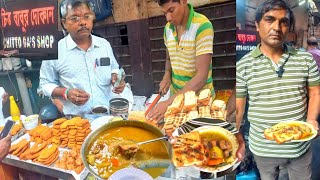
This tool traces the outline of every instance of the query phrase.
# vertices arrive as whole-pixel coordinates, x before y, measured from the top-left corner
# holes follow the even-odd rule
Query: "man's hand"
[[[115,94],[119,94],[122,93],[126,85],[125,80],[125,76],[123,76],[118,86],[114,87],[112,90],[112,92],[117,93]],[[111,84],[114,86],[118,78],[118,75],[116,73],[112,73]]]
[[[70,89],[68,92],[67,97],[68,95],[68,100],[72,102],[72,103],[77,105],[80,106],[85,104],[89,99],[90,95],[86,92],[82,90],[78,89]]]
[[[317,130],[318,133],[317,136],[320,136],[318,124],[319,123],[315,120],[308,120],[305,122],[307,122],[313,125],[314,129]]]
[[[111,78],[111,83],[114,87],[115,82],[117,81],[118,75],[116,73],[112,73]]]
[[[164,119],[164,115],[169,105],[170,104],[166,101],[161,101],[163,102],[160,102],[148,113],[147,118],[149,120],[155,121],[157,124],[160,120]]]
[[[243,160],[244,159],[245,151],[245,143],[241,133],[239,133],[235,134],[235,135],[238,141],[239,145],[239,147],[236,153],[236,158],[237,156],[238,160],[237,162],[239,162]]]
[[[9,96],[8,93],[4,93],[2,97],[2,103],[5,103],[8,99]]]
[[[113,92],[117,94],[118,94],[122,93],[126,85],[124,81],[121,81],[119,85],[118,86],[113,88],[112,91]]]
[[[8,136],[0,140],[0,161],[1,161],[8,155],[11,145],[11,135],[9,134]]]
[[[165,74],[162,80],[159,85],[160,86],[159,89],[159,93],[163,95],[167,94],[168,90],[169,90],[171,83],[171,78],[170,74]]]

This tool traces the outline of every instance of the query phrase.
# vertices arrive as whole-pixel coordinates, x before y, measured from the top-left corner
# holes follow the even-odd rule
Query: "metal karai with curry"
[[[119,147],[121,145],[129,144],[133,142],[139,142],[157,138],[160,136],[140,127],[124,126],[120,126],[118,127],[113,127],[105,130],[98,134],[91,142],[88,147],[88,150],[86,155],[86,159],[91,169],[95,171],[99,176],[103,178],[107,178],[111,175],[118,170],[140,162],[151,160],[166,159],[170,159],[169,155],[168,150],[164,142],[160,141],[149,144],[141,145],[135,155],[131,157],[121,151]],[[162,174],[165,170],[165,168],[151,168],[149,169],[143,169],[147,172],[154,178]]]

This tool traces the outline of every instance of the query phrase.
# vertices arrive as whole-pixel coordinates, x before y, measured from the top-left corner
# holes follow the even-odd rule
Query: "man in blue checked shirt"
[[[111,98],[111,91],[118,94],[122,92],[126,86],[123,78],[117,87],[112,87],[117,80],[117,74],[119,66],[114,56],[109,41],[91,34],[95,17],[91,4],[86,0],[65,0],[60,5],[60,11],[61,25],[69,34],[58,42],[58,60],[43,61],[40,72],[40,85],[45,95],[54,98],[60,98],[63,106],[59,108],[65,114],[76,115],[88,113],[95,106],[100,105],[109,106],[109,101]]]

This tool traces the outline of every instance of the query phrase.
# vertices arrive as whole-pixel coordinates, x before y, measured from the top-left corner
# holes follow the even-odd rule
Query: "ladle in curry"
[[[119,149],[121,154],[129,158],[129,159],[133,157],[138,151],[140,146],[144,144],[150,143],[161,140],[168,140],[168,138],[169,137],[165,136],[163,137],[162,137],[154,139],[141,142],[136,143],[134,142],[133,144],[119,145]]]

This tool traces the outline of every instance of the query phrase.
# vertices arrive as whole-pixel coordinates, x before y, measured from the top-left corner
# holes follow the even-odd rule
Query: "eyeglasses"
[[[69,18],[65,18],[68,20],[72,22],[72,23],[76,23],[80,22],[81,18],[82,19],[85,21],[93,20],[94,18],[94,16],[92,15],[86,15],[82,17],[77,16],[73,16]]]

